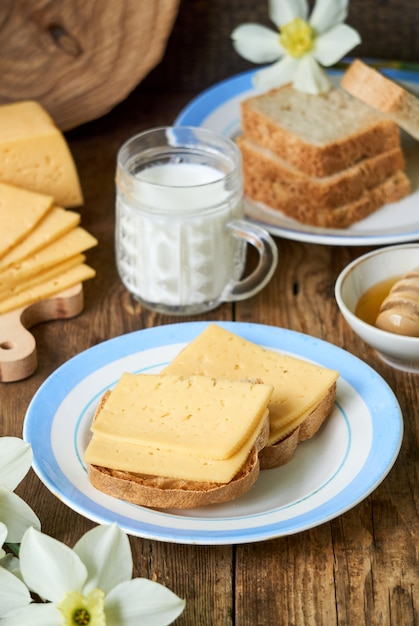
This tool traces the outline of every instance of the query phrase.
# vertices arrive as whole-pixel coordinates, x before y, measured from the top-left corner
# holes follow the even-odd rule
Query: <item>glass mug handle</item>
[[[278,251],[274,241],[267,231],[260,227],[243,220],[232,220],[227,225],[234,237],[245,240],[249,244],[256,248],[259,255],[259,260],[257,266],[248,276],[237,282],[229,284],[222,295],[221,300],[226,301],[235,301],[248,298],[259,292],[270,280],[277,266],[278,260]]]

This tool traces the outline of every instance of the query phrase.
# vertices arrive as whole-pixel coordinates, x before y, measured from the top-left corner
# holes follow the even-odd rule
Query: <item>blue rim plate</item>
[[[346,229],[327,229],[299,224],[284,215],[261,204],[245,200],[245,210],[247,217],[275,235],[294,240],[330,245],[381,245],[413,241],[419,238],[419,222],[417,208],[419,201],[419,144],[413,139],[403,132],[401,136],[404,153],[406,157],[407,174],[412,184],[412,194],[396,203],[388,204],[365,219]],[[218,83],[206,90],[191,101],[180,113],[175,120],[174,124],[208,128],[220,134],[234,139],[240,132],[240,101],[257,93],[252,84],[253,76],[257,70],[252,70],[237,75]],[[413,71],[388,69],[384,71],[388,77],[405,84],[410,90],[419,94],[419,74]],[[342,71],[330,71],[332,83],[338,84]]]
[[[247,494],[229,503],[185,511],[159,511],[133,505],[103,494],[89,484],[83,456],[89,437],[89,428],[96,406],[105,390],[115,384],[124,371],[153,373],[161,370],[182,348],[202,331],[208,322],[184,322],[134,332],[101,343],[79,354],[58,368],[41,386],[29,405],[24,423],[23,436],[33,446],[33,469],[49,490],[73,510],[98,523],[117,523],[129,534],[155,540],[187,544],[234,544],[260,541],[295,533],[311,528],[334,518],[356,505],[375,489],[389,472],[398,455],[403,435],[403,420],[398,402],[388,385],[372,368],[347,352],[327,342],[285,329],[250,323],[216,322],[225,328],[255,343],[339,370],[336,403],[328,420],[312,439],[300,444],[292,460],[285,467],[262,471],[258,481]]]

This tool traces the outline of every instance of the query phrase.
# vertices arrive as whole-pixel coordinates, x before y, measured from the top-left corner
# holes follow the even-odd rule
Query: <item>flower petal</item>
[[[233,31],[231,35],[233,46],[237,53],[245,59],[254,63],[265,63],[274,61],[281,57],[283,53],[282,48],[279,42],[279,33],[276,32],[264,26],[252,23],[248,23],[237,27]]]
[[[317,0],[310,16],[309,23],[319,34],[325,32],[336,25],[345,21],[348,11],[348,0]]]
[[[0,512],[1,522],[6,525],[8,532],[6,541],[10,543],[19,543],[25,531],[32,526],[38,529],[40,528],[40,523],[38,518],[31,508],[17,495],[8,489],[0,487]]]
[[[172,623],[184,610],[185,602],[170,590],[158,583],[142,578],[137,578],[118,585],[105,599],[105,610],[107,626],[136,626],[140,623],[145,623],[149,626],[164,626]]]
[[[11,490],[14,490],[28,472],[31,466],[32,460],[32,450],[31,445],[16,437],[0,437],[0,485],[6,487]]]
[[[268,0],[268,6],[269,16],[271,20],[276,26],[280,27],[290,22],[296,18],[301,18],[306,21],[308,16],[308,4],[307,0]]]
[[[274,64],[264,69],[257,72],[253,77],[253,84],[258,89],[269,89],[280,86],[293,81],[294,75],[299,63],[297,60],[290,57],[285,57],[285,58]]]
[[[30,589],[36,592],[43,598],[56,602],[60,601],[65,593],[69,591],[82,591],[87,575],[87,569],[74,551],[59,541],[30,527],[23,537],[19,555],[23,579]]]
[[[344,24],[339,24],[324,34],[319,36],[316,40],[314,49],[312,54],[321,64],[327,67],[332,65],[338,61],[344,56],[353,48],[362,41],[356,30]]]
[[[302,92],[314,95],[325,93],[331,89],[331,83],[327,75],[312,56],[307,55],[300,62],[293,83],[294,88]]]
[[[28,605],[31,601],[31,597],[28,589],[18,578],[4,568],[0,567],[0,619],[11,612],[22,608]]]
[[[130,545],[127,535],[115,524],[110,525],[100,525],[87,532],[74,546],[74,550],[86,567],[89,575],[83,592],[87,593],[93,589],[98,588],[107,593],[120,583],[132,579],[132,559]]]
[[[53,604],[34,604],[34,603],[21,610],[1,620],[1,626],[62,626],[61,616],[59,612]]]

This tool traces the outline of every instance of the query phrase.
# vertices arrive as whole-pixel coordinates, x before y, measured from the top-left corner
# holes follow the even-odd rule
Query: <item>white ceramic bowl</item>
[[[355,315],[355,308],[361,296],[374,285],[389,278],[400,276],[415,268],[419,267],[419,244],[403,244],[381,248],[363,255],[348,265],[338,276],[335,287],[335,295],[338,306],[345,320],[360,338],[377,351],[382,360],[394,367],[405,371],[419,373],[419,338],[400,335],[382,330],[365,322]]]

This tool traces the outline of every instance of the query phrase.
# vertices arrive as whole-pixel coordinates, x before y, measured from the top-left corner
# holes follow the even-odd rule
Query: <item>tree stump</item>
[[[102,116],[124,99],[161,60],[178,11],[179,0],[0,0],[0,104],[30,99],[38,100],[50,114],[59,128],[65,131]]]

